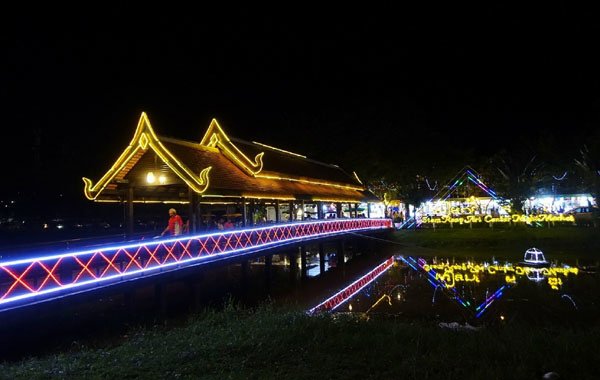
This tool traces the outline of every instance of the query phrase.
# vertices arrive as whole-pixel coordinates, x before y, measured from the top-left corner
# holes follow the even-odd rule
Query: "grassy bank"
[[[399,230],[394,232],[390,238],[406,248],[421,249],[425,252],[457,256],[489,257],[493,255],[520,260],[527,249],[535,246],[545,252],[548,257],[600,259],[600,229],[570,227],[535,228],[519,226],[511,228],[477,228],[433,229]]]
[[[273,306],[264,306],[252,311],[229,306],[223,311],[205,311],[195,316],[183,327],[166,330],[162,328],[137,331],[122,337],[122,342],[114,347],[76,347],[70,352],[0,366],[0,377],[4,379],[46,379],[51,378],[122,379],[129,378],[152,379],[316,379],[390,379],[394,378],[415,379],[540,379],[545,372],[556,371],[562,378],[588,379],[597,374],[597,353],[600,348],[600,329],[596,326],[586,330],[545,327],[533,330],[525,326],[503,326],[475,331],[448,331],[426,321],[406,322],[387,319],[369,320],[345,316],[334,318],[330,316],[308,317],[302,311],[278,310]]]
[[[115,339],[92,342],[73,342],[71,349],[49,355],[0,364],[0,379],[271,379],[275,378],[296,379],[539,379],[547,372],[554,371],[561,375],[560,379],[594,379],[597,374],[597,358],[600,351],[600,322],[584,325],[563,321],[560,326],[551,323],[533,326],[519,322],[499,322],[476,331],[455,331],[439,328],[437,318],[407,320],[400,316],[369,319],[344,315],[309,317],[295,304],[272,303],[255,309],[242,309],[229,302],[223,310],[210,309],[195,314],[188,321],[174,325],[132,329]],[[386,238],[402,251],[411,251],[488,258],[492,255],[512,256],[520,261],[525,249],[535,246],[554,256],[600,258],[599,230],[590,228],[558,228],[541,228],[422,230],[395,231]]]

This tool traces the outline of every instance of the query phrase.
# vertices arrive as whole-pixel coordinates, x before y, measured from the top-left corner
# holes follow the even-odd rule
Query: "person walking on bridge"
[[[181,217],[177,213],[176,209],[170,207],[169,212],[169,216],[168,224],[164,230],[162,231],[161,236],[167,234],[170,236],[178,236],[182,234],[183,226],[183,221]]]

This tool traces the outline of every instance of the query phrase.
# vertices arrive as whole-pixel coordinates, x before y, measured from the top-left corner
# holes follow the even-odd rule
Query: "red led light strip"
[[[0,262],[0,310],[4,304],[21,299],[46,294],[95,282],[111,280],[116,281],[115,278],[173,265],[187,263],[193,264],[202,257],[234,253],[299,239],[352,231],[391,228],[392,224],[390,219],[350,219],[343,220],[288,224],[256,229],[222,232],[179,239],[124,246],[110,246],[92,251],[76,252],[71,254],[48,256],[5,262]]]

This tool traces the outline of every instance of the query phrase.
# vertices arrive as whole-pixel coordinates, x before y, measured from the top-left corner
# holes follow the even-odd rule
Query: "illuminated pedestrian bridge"
[[[52,254],[9,261],[0,262],[0,311],[83,292],[126,283],[137,280],[210,263],[228,262],[236,258],[240,259],[288,245],[305,241],[326,238],[353,232],[363,232],[385,230],[392,227],[390,219],[339,219],[274,225],[267,227],[238,230],[222,231],[216,233],[140,242],[124,245],[111,245],[65,254]]]

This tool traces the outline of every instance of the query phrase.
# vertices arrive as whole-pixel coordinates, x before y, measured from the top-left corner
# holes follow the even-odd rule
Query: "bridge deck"
[[[51,255],[0,262],[0,311],[21,307],[53,299],[130,281],[180,270],[191,267],[236,258],[249,257],[258,251],[277,247],[305,240],[317,239],[352,232],[387,229],[393,226],[390,219],[338,219],[309,222],[282,224],[265,227],[240,230],[221,231],[216,233],[140,242],[126,245],[108,245],[66,254]]]

